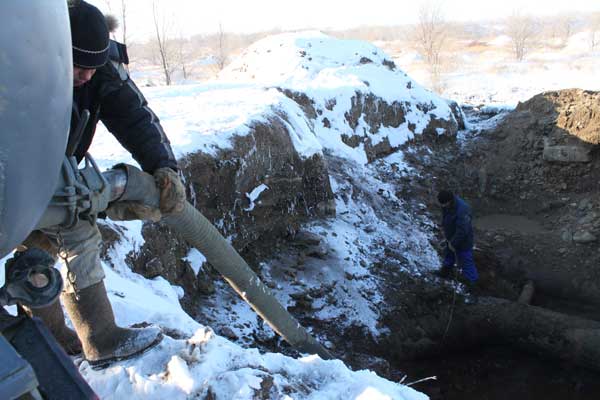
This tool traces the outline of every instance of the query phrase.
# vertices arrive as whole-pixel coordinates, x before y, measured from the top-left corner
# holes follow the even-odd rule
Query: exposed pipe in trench
[[[292,346],[302,353],[317,354],[324,359],[333,359],[332,354],[304,329],[300,324],[278,301],[238,253],[206,218],[187,201],[182,212],[164,216],[162,221],[175,231],[183,236],[189,244],[198,249],[206,258],[211,265],[216,268],[233,288],[269,325],[277,333]],[[101,173],[109,187],[104,192],[109,201],[138,201],[150,206],[158,208],[159,200],[159,193],[152,176],[130,165],[120,165],[120,167]],[[65,220],[65,207],[50,206],[36,229],[62,224]]]

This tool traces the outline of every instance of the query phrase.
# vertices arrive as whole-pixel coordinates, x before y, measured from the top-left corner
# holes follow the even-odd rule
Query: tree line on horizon
[[[478,22],[455,22],[447,20],[442,3],[434,0],[426,3],[418,10],[418,23],[407,25],[383,26],[363,26],[342,30],[324,30],[323,32],[337,38],[363,40],[377,43],[386,42],[397,42],[416,51],[427,68],[433,90],[439,92],[443,91],[442,75],[447,68],[450,53],[460,51],[462,45],[464,49],[489,46],[488,39],[504,35],[507,39],[508,56],[517,62],[523,62],[534,49],[546,47],[557,50],[566,47],[571,36],[577,33],[586,31],[586,41],[591,53],[600,49],[600,12],[565,14],[547,17],[535,17],[516,10],[508,18]],[[119,20],[120,28],[114,38],[128,45],[132,67],[147,65],[160,66],[165,84],[173,84],[173,75],[177,73],[183,80],[194,79],[207,79],[215,76],[240,52],[254,42],[270,35],[286,32],[280,29],[247,34],[228,32],[222,22],[218,22],[214,33],[185,37],[177,28],[176,15],[165,0],[152,0],[153,37],[142,42],[130,41],[131,32],[127,29],[128,15],[127,0],[104,0],[110,13]]]

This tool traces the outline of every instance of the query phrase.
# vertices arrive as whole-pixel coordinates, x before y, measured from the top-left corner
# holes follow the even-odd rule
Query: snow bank
[[[210,395],[217,399],[253,399],[257,398],[306,399],[390,399],[422,400],[428,398],[408,387],[388,381],[369,371],[350,371],[340,360],[325,361],[316,356],[294,359],[278,354],[261,354],[255,349],[245,349],[217,335],[210,329],[191,319],[181,308],[178,301],[179,288],[170,286],[163,278],[147,280],[131,272],[125,263],[122,254],[140,246],[141,223],[117,223],[127,234],[111,251],[112,266],[104,265],[106,284],[117,321],[121,325],[128,325],[145,321],[149,321],[159,325],[167,335],[160,344],[137,358],[117,363],[106,369],[98,371],[94,370],[83,360],[79,369],[101,399],[180,399],[203,398]]]
[[[306,95],[310,99],[317,114],[313,125],[314,133],[322,146],[341,156],[363,164],[367,162],[367,157],[363,148],[352,148],[344,143],[342,135],[367,135],[375,145],[387,138],[393,147],[399,146],[417,134],[421,134],[433,118],[453,121],[454,117],[448,104],[441,98],[423,88],[395,66],[382,50],[367,42],[354,40],[342,40],[333,38],[316,31],[296,33],[289,33],[272,36],[259,41],[248,48],[221,73],[220,80],[243,82],[264,87],[275,87]],[[405,106],[405,121],[398,127],[378,127],[374,130],[361,118],[357,127],[350,127],[348,117],[357,94],[374,96],[389,104],[399,103]]]
[[[283,113],[288,121],[291,138],[298,153],[304,157],[309,157],[325,148],[340,156],[364,164],[368,161],[364,147],[351,147],[344,143],[341,136],[366,135],[374,145],[386,139],[395,147],[422,133],[432,119],[455,120],[446,101],[425,89],[393,65],[385,53],[368,42],[336,39],[317,32],[301,32],[271,36],[255,43],[221,73],[219,81],[201,85],[143,88],[151,106],[159,115],[173,145],[177,158],[198,150],[214,155],[216,150],[230,148],[233,135],[246,135],[252,122],[263,121],[275,113]],[[390,104],[401,104],[405,111],[405,121],[397,127],[381,127],[375,131],[362,118],[354,128],[349,125],[347,116],[351,111],[356,93],[375,96]],[[132,162],[129,154],[109,135],[98,135],[91,150],[101,167],[110,167],[115,160]],[[309,119],[299,104],[286,96],[281,90],[286,90],[307,95],[318,115]]]

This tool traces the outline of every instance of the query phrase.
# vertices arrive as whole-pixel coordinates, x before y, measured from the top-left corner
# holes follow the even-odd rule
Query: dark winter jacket
[[[124,46],[111,40],[111,50],[109,62],[104,66],[98,69],[89,82],[79,87],[74,88],[73,108],[69,141],[67,148],[67,155],[75,155],[78,161],[82,160],[92,142],[99,119],[140,165],[144,171],[151,173],[162,166],[177,169],[177,164],[168,139],[157,117],[148,106],[145,99],[140,91],[129,77],[123,65],[128,62]],[[90,113],[89,122],[85,130],[79,135],[75,134],[75,129],[79,122],[81,114],[87,108]]]
[[[456,251],[463,251],[472,249],[473,245],[473,231],[471,221],[472,218],[471,209],[467,203],[457,196],[454,196],[454,205],[448,209],[444,208],[443,213],[442,224],[445,236],[448,242],[453,246]]]

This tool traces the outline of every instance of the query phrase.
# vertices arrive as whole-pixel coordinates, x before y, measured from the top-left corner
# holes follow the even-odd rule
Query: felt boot
[[[45,307],[37,308],[32,308],[21,306],[25,313],[32,317],[37,317],[41,319],[57,341],[63,348],[68,355],[76,355],[82,353],[82,347],[76,333],[66,325],[63,311],[58,299],[53,303]]]
[[[133,357],[158,344],[162,339],[161,331],[157,327],[137,328],[122,328],[116,325],[113,311],[103,281],[79,291],[79,300],[74,293],[63,294],[63,302],[82,344],[85,358],[93,367],[102,368],[113,362]]]

